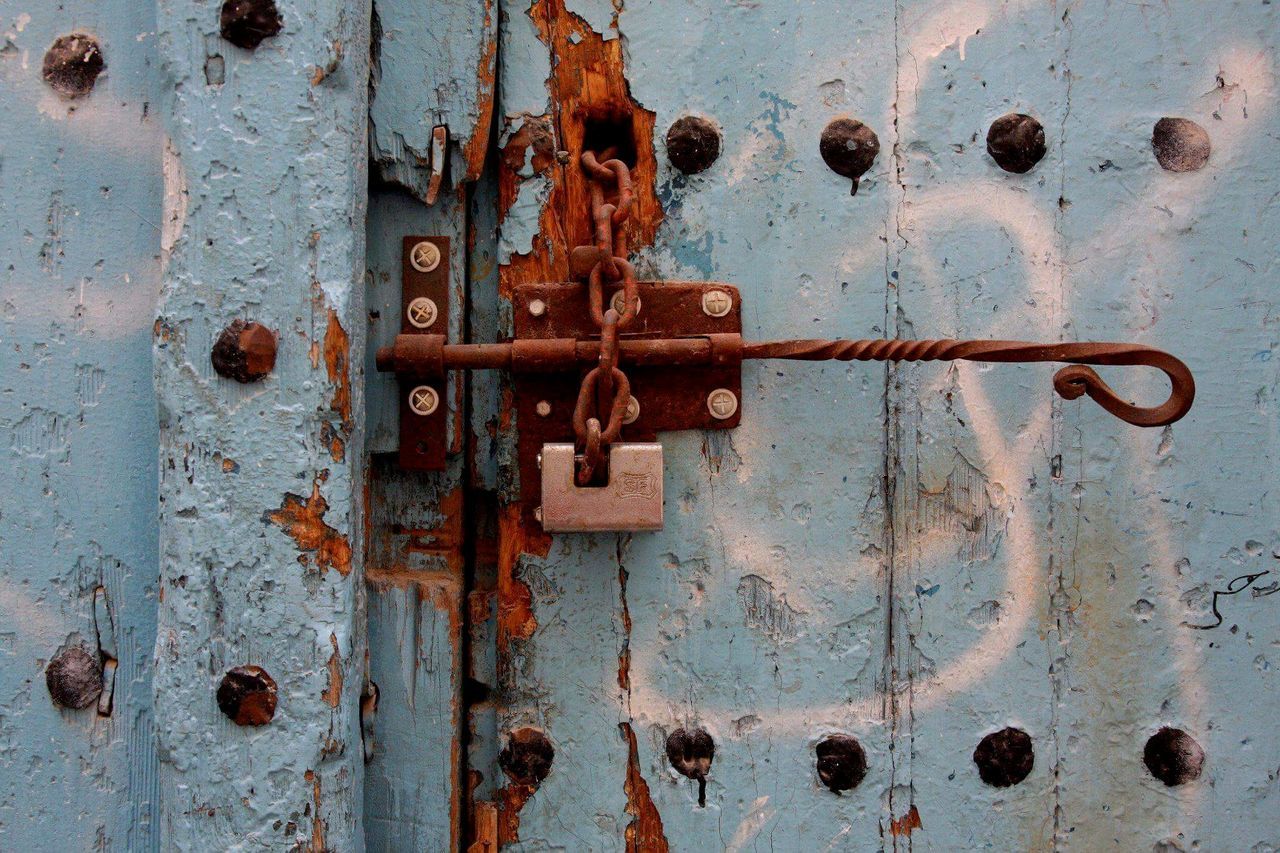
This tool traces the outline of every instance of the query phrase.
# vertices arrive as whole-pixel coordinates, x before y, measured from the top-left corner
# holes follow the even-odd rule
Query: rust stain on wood
[[[497,618],[498,626],[498,647],[500,655],[506,652],[512,639],[528,640],[538,625],[532,609],[532,592],[528,585],[516,576],[520,555],[527,552],[543,557],[549,552],[550,538],[524,517],[523,507],[517,504],[504,507],[499,517],[499,549],[497,591],[499,601]]]
[[[332,652],[327,665],[329,673],[329,686],[322,694],[324,701],[332,708],[338,708],[340,703],[343,680],[337,635],[331,632],[330,638]]]
[[[907,813],[900,818],[891,820],[890,830],[892,835],[896,837],[901,835],[910,836],[914,830],[923,828],[920,816],[916,805],[912,804]]]
[[[321,817],[321,782],[319,776],[312,770],[307,770],[303,777],[313,785],[313,796],[312,835],[309,849],[311,853],[325,853],[325,823]]]
[[[487,151],[493,115],[496,75],[497,29],[492,26],[493,0],[485,0],[485,16],[483,29],[486,39],[482,48],[477,70],[477,118],[470,137],[465,144],[462,151],[466,167],[463,182],[477,181],[481,173]]]
[[[633,819],[625,829],[626,848],[629,853],[649,852],[664,853],[669,849],[661,817],[651,798],[649,787],[640,770],[637,740],[632,726],[625,722],[618,725],[628,743],[628,762],[624,787],[627,798],[626,813],[632,815]]]
[[[536,786],[512,781],[498,791],[497,816],[497,835],[499,847],[519,841],[519,819],[520,811],[536,791]]]
[[[498,809],[496,803],[485,801],[474,803],[473,810],[472,833],[473,840],[467,849],[468,853],[496,853],[498,846]]]
[[[349,430],[351,423],[352,392],[349,371],[349,360],[350,338],[342,326],[336,310],[328,309],[328,322],[324,340],[323,355],[329,379],[335,388],[330,408],[341,416],[344,429]]]
[[[652,139],[656,115],[633,101],[624,71],[623,39],[606,39],[565,7],[564,0],[538,0],[527,12],[552,53],[552,75],[548,82],[556,147],[570,152],[570,163],[547,170],[552,186],[540,218],[540,237],[529,254],[517,255],[500,272],[501,290],[507,296],[517,284],[568,279],[568,249],[593,242],[589,210],[590,186],[576,159],[582,152],[588,123],[603,123],[629,129],[628,148],[634,151],[632,173],[636,196],[627,227],[628,244],[633,250],[651,243],[664,216],[655,190],[656,160]],[[499,173],[499,212],[509,211],[519,191],[525,147],[537,139],[521,139],[519,131],[511,140],[519,149],[505,152]],[[546,164],[536,146],[535,170]],[[539,119],[526,117],[526,125]]]
[[[314,555],[315,566],[322,571],[333,568],[345,577],[351,572],[351,548],[346,536],[324,522],[324,516],[328,509],[327,502],[320,493],[320,484],[327,479],[328,471],[322,471],[313,482],[313,491],[308,499],[293,493],[286,493],[280,509],[265,512],[264,520],[278,526],[295,541],[300,552],[299,562],[306,566],[309,554]]]

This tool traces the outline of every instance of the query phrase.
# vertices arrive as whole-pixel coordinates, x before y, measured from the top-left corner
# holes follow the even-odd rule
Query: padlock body
[[[543,444],[541,455],[541,502],[542,524],[547,532],[645,531],[663,529],[663,455],[661,443],[614,443],[609,450],[608,484],[597,487],[578,487],[574,481],[574,445],[569,443]]]

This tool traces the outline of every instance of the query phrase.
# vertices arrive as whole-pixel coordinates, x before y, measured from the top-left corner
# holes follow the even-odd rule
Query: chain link
[[[604,460],[610,444],[619,438],[630,394],[629,380],[619,366],[618,334],[634,320],[638,312],[638,288],[633,267],[627,260],[627,242],[625,228],[634,197],[629,167],[614,156],[615,150],[611,148],[599,153],[584,151],[580,162],[590,183],[590,215],[598,258],[588,277],[589,306],[593,321],[600,330],[601,342],[598,364],[583,377],[574,413],[573,423],[581,460],[576,476],[577,484],[584,487],[604,471]],[[611,307],[605,310],[604,286],[621,282],[623,290],[623,304],[621,313]]]

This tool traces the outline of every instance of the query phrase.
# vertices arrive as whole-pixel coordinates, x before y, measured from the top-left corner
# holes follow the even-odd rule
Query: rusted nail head
[[[857,787],[866,775],[868,767],[865,751],[857,739],[849,735],[837,734],[828,736],[818,743],[815,748],[817,774],[820,780],[828,789],[837,794]]]
[[[1205,758],[1204,750],[1195,739],[1180,728],[1163,727],[1146,742],[1143,756],[1145,764],[1153,776],[1168,786],[1177,786],[1197,779],[1201,774]]]
[[[555,751],[550,741],[544,733],[535,729],[526,727],[511,732],[505,745],[499,755],[499,763],[504,772],[516,782],[537,787],[550,773],[554,759]]]
[[[830,169],[852,181],[852,194],[856,195],[860,177],[872,166],[880,148],[878,137],[870,128],[858,120],[846,117],[833,119],[824,129],[820,139],[820,154]]]
[[[715,123],[708,119],[700,116],[685,116],[676,120],[669,128],[666,140],[667,155],[671,163],[684,174],[695,174],[704,171],[714,163],[721,151],[721,137],[719,129]]]
[[[106,66],[99,43],[91,36],[81,32],[58,37],[46,52],[43,59],[42,76],[46,83],[58,93],[70,98],[80,97],[90,92],[100,74]]]
[[[1207,165],[1211,152],[1210,137],[1204,127],[1189,119],[1174,117],[1163,117],[1153,127],[1152,146],[1159,165],[1164,169],[1173,172],[1185,172],[1196,171]]]
[[[705,779],[709,772],[714,759],[715,747],[714,740],[704,728],[697,728],[690,731],[683,728],[677,728],[667,737],[666,750],[670,764],[678,772],[690,779]]]
[[[990,126],[987,137],[987,151],[1000,168],[1011,173],[1026,173],[1042,159],[1046,152],[1045,134],[1042,124],[1034,117],[1023,114],[1007,114],[995,120]]]
[[[1031,772],[1034,762],[1034,751],[1031,737],[1024,730],[1008,727],[983,737],[972,756],[983,782],[996,787],[1008,787],[1023,781]]]
[[[226,672],[218,688],[216,695],[217,704],[221,711],[239,726],[261,726],[271,721],[277,708],[277,686],[271,676],[259,666],[253,665],[236,666]]]
[[[100,656],[78,645],[66,648],[56,654],[45,670],[47,690],[56,705],[71,709],[83,709],[96,702],[102,690],[102,665]]]
[[[253,50],[265,39],[276,35],[281,31],[283,22],[276,4],[271,0],[226,0],[221,7],[220,24],[222,36],[231,43],[244,49]]]
[[[268,375],[274,367],[277,353],[277,342],[275,334],[263,324],[236,319],[223,330],[211,351],[211,358],[214,369],[219,375],[244,383],[256,381]]]

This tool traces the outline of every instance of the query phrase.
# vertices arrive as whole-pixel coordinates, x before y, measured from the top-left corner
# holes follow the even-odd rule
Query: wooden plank
[[[156,519],[155,399],[151,387],[151,325],[160,276],[161,136],[151,69],[156,61],[153,6],[110,0],[101,3],[5,4],[0,16],[0,83],[7,116],[0,133],[0,428],[0,455],[6,476],[0,494],[0,809],[0,848],[7,850],[155,850],[159,791],[151,703],[151,660],[155,635]],[[116,665],[105,717],[93,701],[82,710],[58,709],[51,700],[44,671],[60,652],[76,647]],[[98,76],[71,74],[85,91],[75,98],[59,94],[42,77],[45,54],[58,38],[78,32],[92,37],[106,70]]]
[[[363,382],[350,360],[364,349],[364,251],[369,3],[283,4],[281,30],[252,51],[219,38],[219,8],[203,2],[163,0],[158,5],[171,151],[167,167],[172,185],[167,212],[177,236],[169,255],[156,334],[156,380],[161,412],[161,561],[155,687],[163,785],[162,836],[166,847],[295,846],[313,849],[357,849],[361,844],[359,705],[365,647],[361,602],[363,471]],[[277,332],[280,352],[267,378],[245,386],[213,374],[209,350],[223,327],[236,318],[256,321]],[[264,727],[238,727],[223,715],[213,698],[225,671],[239,665],[261,665],[278,684],[278,709]]]
[[[1130,7],[1072,9],[1070,20],[1071,111],[1063,130],[1069,150],[1063,229],[1072,261],[1064,313],[1080,336],[1141,340],[1185,355],[1197,378],[1197,405],[1186,419],[1162,431],[1104,431],[1107,419],[1091,407],[1068,407],[1062,465],[1076,507],[1063,574],[1068,691],[1062,701],[1061,830],[1077,848],[1262,850],[1277,843],[1275,770],[1280,761],[1280,732],[1258,722],[1276,706],[1275,638],[1280,634],[1280,596],[1260,594],[1275,587],[1280,520],[1273,504],[1280,440],[1277,436],[1274,281],[1280,250],[1272,236],[1280,232],[1280,179],[1273,151],[1280,120],[1271,95],[1280,36],[1271,8],[1243,2],[1219,3],[1209,14],[1199,3],[1177,2],[1146,12]],[[1205,127],[1213,149],[1204,169],[1179,173],[1163,170],[1151,150],[1152,127],[1164,116],[1186,117]],[[1162,726],[1185,730],[1206,755],[1200,777],[1172,788],[1152,777],[1143,764],[1144,744]],[[1157,378],[1112,370],[1116,385],[1140,400],[1157,400],[1166,384]],[[1190,626],[1214,624],[1213,595],[1237,578],[1267,571],[1244,591],[1218,600],[1223,623],[1207,631]]]
[[[1062,450],[1062,406],[1051,389],[1052,366],[918,364],[891,369],[889,469],[893,494],[893,668],[899,673],[889,847],[896,849],[1055,849],[1059,754],[1069,733],[1057,730],[1058,706],[1067,692],[1059,626],[1070,619],[1063,592],[1050,580],[1061,572],[1071,511],[1070,488],[1052,459]],[[1071,251],[1059,228],[1066,150],[1062,140],[1070,80],[1062,61],[1070,35],[1059,10],[1044,5],[1004,16],[985,6],[918,3],[899,3],[895,126],[885,144],[896,178],[890,246],[892,334],[904,338],[1074,339],[1063,308]],[[990,124],[1009,113],[1029,114],[1043,125],[1049,152],[1027,173],[1005,172],[985,150]],[[1010,788],[984,784],[973,754],[984,738],[1009,728],[1027,733],[1034,753],[1031,774]],[[1096,427],[1105,436],[1123,435],[1137,429],[1110,418]]]
[[[504,841],[598,849],[698,849],[792,843],[860,849],[878,843],[883,784],[889,777],[888,734],[879,687],[884,661],[883,371],[882,367],[754,364],[744,367],[744,425],[730,434],[666,433],[666,530],[653,535],[542,538],[511,509],[505,517],[499,571],[500,727],[544,729],[557,751],[552,772],[530,798],[508,781],[499,832]],[[560,274],[561,247],[584,241],[586,205],[573,189],[574,166],[541,168],[540,147],[577,151],[576,116],[614,103],[612,74],[625,73],[643,132],[638,146],[637,189],[652,180],[659,204],[641,217],[634,234],[641,267],[657,278],[725,280],[742,287],[745,332],[752,337],[880,334],[884,317],[885,171],[873,172],[858,197],[818,159],[817,139],[827,118],[851,110],[882,129],[890,121],[893,10],[748,8],[682,3],[676,29],[669,3],[628,3],[615,22],[627,46],[625,68],[610,64],[616,32],[593,30],[587,20],[610,20],[571,4],[583,17],[542,2],[510,14],[501,54],[534,60],[550,45],[553,140],[526,131],[540,114],[529,83],[516,81],[518,100],[501,104],[509,124],[502,221],[503,287]],[[690,112],[709,115],[723,127],[724,153],[710,170],[694,178],[675,174],[662,155],[662,138],[672,121]],[[847,797],[828,793],[814,773],[815,744],[832,732],[857,735],[872,758],[872,776]],[[665,738],[678,727],[705,727],[717,743],[704,808],[698,806],[697,784],[674,773],[665,757]],[[862,39],[857,59],[846,49],[851,31]],[[824,104],[820,95],[837,90],[842,100]],[[850,245],[850,234],[867,234],[864,244]]]
[[[478,178],[488,150],[493,107],[498,15],[495,0],[428,0],[416,2],[385,0],[377,5],[374,21],[374,58],[372,83],[376,93],[371,104],[370,150],[380,178],[403,186],[419,199],[428,200],[433,164],[431,153],[433,128],[448,127],[453,179],[458,184]]]

